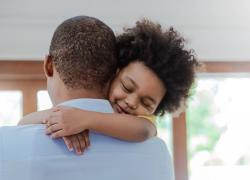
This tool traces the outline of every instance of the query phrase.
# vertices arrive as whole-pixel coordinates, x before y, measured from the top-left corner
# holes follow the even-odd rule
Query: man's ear
[[[47,78],[48,77],[52,77],[53,75],[53,64],[52,59],[50,55],[48,55],[45,57],[44,64],[44,72]]]

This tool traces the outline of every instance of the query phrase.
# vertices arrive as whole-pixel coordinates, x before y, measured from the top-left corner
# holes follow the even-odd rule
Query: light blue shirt
[[[81,156],[77,155],[73,152],[68,151],[62,139],[52,139],[45,134],[45,129],[43,125],[24,125],[26,126],[0,127],[0,180],[173,180],[173,168],[170,156],[165,144],[162,140],[156,137],[143,142],[137,143],[121,141],[117,139],[96,133],[90,133],[90,138],[91,146]],[[101,112],[113,112],[112,108],[107,100],[88,99],[75,99],[63,103],[63,105]]]

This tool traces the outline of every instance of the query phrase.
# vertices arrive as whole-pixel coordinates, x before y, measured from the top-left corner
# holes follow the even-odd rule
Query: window
[[[19,120],[25,115],[32,112],[37,111],[37,100],[36,95],[38,91],[42,89],[46,89],[46,84],[43,70],[42,61],[0,61],[0,108],[1,106],[0,115],[0,126],[7,125],[16,125]]]
[[[209,179],[218,180],[225,179],[229,180],[238,179],[245,180],[250,179],[250,142],[248,138],[250,134],[249,104],[250,100],[250,77],[243,76],[225,75],[215,76],[211,74],[199,78],[195,89],[194,95],[189,102],[189,107],[186,112],[187,122],[188,155],[189,179],[192,180],[211,180]]]
[[[0,114],[0,126],[6,125],[4,126],[16,125],[19,120],[21,119],[22,115],[22,93],[19,91],[0,91],[0,100],[1,98],[0,105],[1,109]]]
[[[52,107],[52,103],[51,102],[47,91],[45,90],[40,90],[39,92],[38,90],[37,97],[37,101],[38,99],[37,103],[37,107],[38,111],[39,111],[51,108]]]
[[[249,164],[249,153],[242,153],[246,151],[250,152],[246,142],[249,135],[248,134],[242,135],[240,139],[236,138],[238,130],[231,130],[231,134],[232,138],[229,140],[224,140],[227,139],[224,134],[229,127],[229,124],[237,124],[240,130],[239,124],[245,128],[249,128],[247,109],[250,99],[249,90],[250,66],[250,62],[205,62],[203,68],[198,70],[199,79],[197,85],[193,98],[190,99],[190,105],[186,112],[182,113],[180,117],[173,121],[173,139],[175,176],[176,180],[185,180],[189,179],[193,180],[200,179],[201,172],[203,174],[202,179],[206,178],[214,180],[219,179],[230,179],[226,176],[229,175],[231,179],[249,179],[249,175],[245,175],[245,173],[250,171]],[[225,156],[229,157],[229,154],[238,153],[240,148],[243,149],[239,156],[237,163],[232,164],[221,163],[221,159],[228,159]],[[226,149],[222,142],[222,141],[230,141],[228,147],[231,143],[231,149]],[[234,121],[227,121],[228,115],[234,117]],[[218,154],[218,149],[220,149],[221,156],[217,158],[214,154]],[[199,119],[205,121],[205,123],[196,120],[195,123],[193,118]],[[201,93],[204,86],[207,88],[205,93]],[[224,111],[230,112],[227,116],[221,112]],[[234,152],[232,148],[236,148],[238,152]],[[241,123],[236,123],[239,118]],[[214,95],[219,92],[220,90],[220,95]],[[208,104],[212,109],[207,108]],[[217,120],[213,118],[217,116]],[[244,134],[241,128],[242,133]]]

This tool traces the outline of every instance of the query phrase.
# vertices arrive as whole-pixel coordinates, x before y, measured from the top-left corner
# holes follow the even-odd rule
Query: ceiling
[[[56,0],[45,0],[41,1],[35,0],[0,0],[0,60],[41,60],[48,51],[50,40],[54,30],[63,20],[78,15],[85,15],[97,17],[106,23],[117,33],[122,33],[122,27],[133,26],[136,20],[146,17],[159,22],[165,27],[174,26],[187,40],[187,46],[194,49],[197,55],[200,60],[217,61],[250,61],[250,2],[247,0],[206,0],[143,0],[128,0],[124,1],[120,0]]]

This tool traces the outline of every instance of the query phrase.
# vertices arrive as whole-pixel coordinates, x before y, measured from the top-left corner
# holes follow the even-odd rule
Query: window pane
[[[37,107],[38,111],[39,111],[51,108],[52,106],[52,104],[47,91],[45,90],[40,90],[42,91],[38,91],[37,96],[38,101],[36,102],[38,102]]]
[[[172,119],[170,115],[168,114],[167,114],[162,117],[158,117],[156,123],[157,121],[157,136],[161,138],[167,145],[168,149],[169,150],[171,155],[173,155],[173,150],[172,133]]]
[[[204,77],[198,80],[194,95],[190,100],[187,115],[188,148],[189,170],[190,180],[223,180],[221,179],[233,180],[237,179],[246,180],[250,180],[250,142],[247,137],[250,137],[250,123],[249,112],[250,108],[249,104],[250,100],[250,78],[234,77],[236,78],[224,77],[221,78],[217,77],[208,78]]]
[[[21,91],[0,91],[0,105],[1,109],[0,114],[0,126],[5,126],[16,125],[19,120],[21,119],[22,115],[22,95]]]

